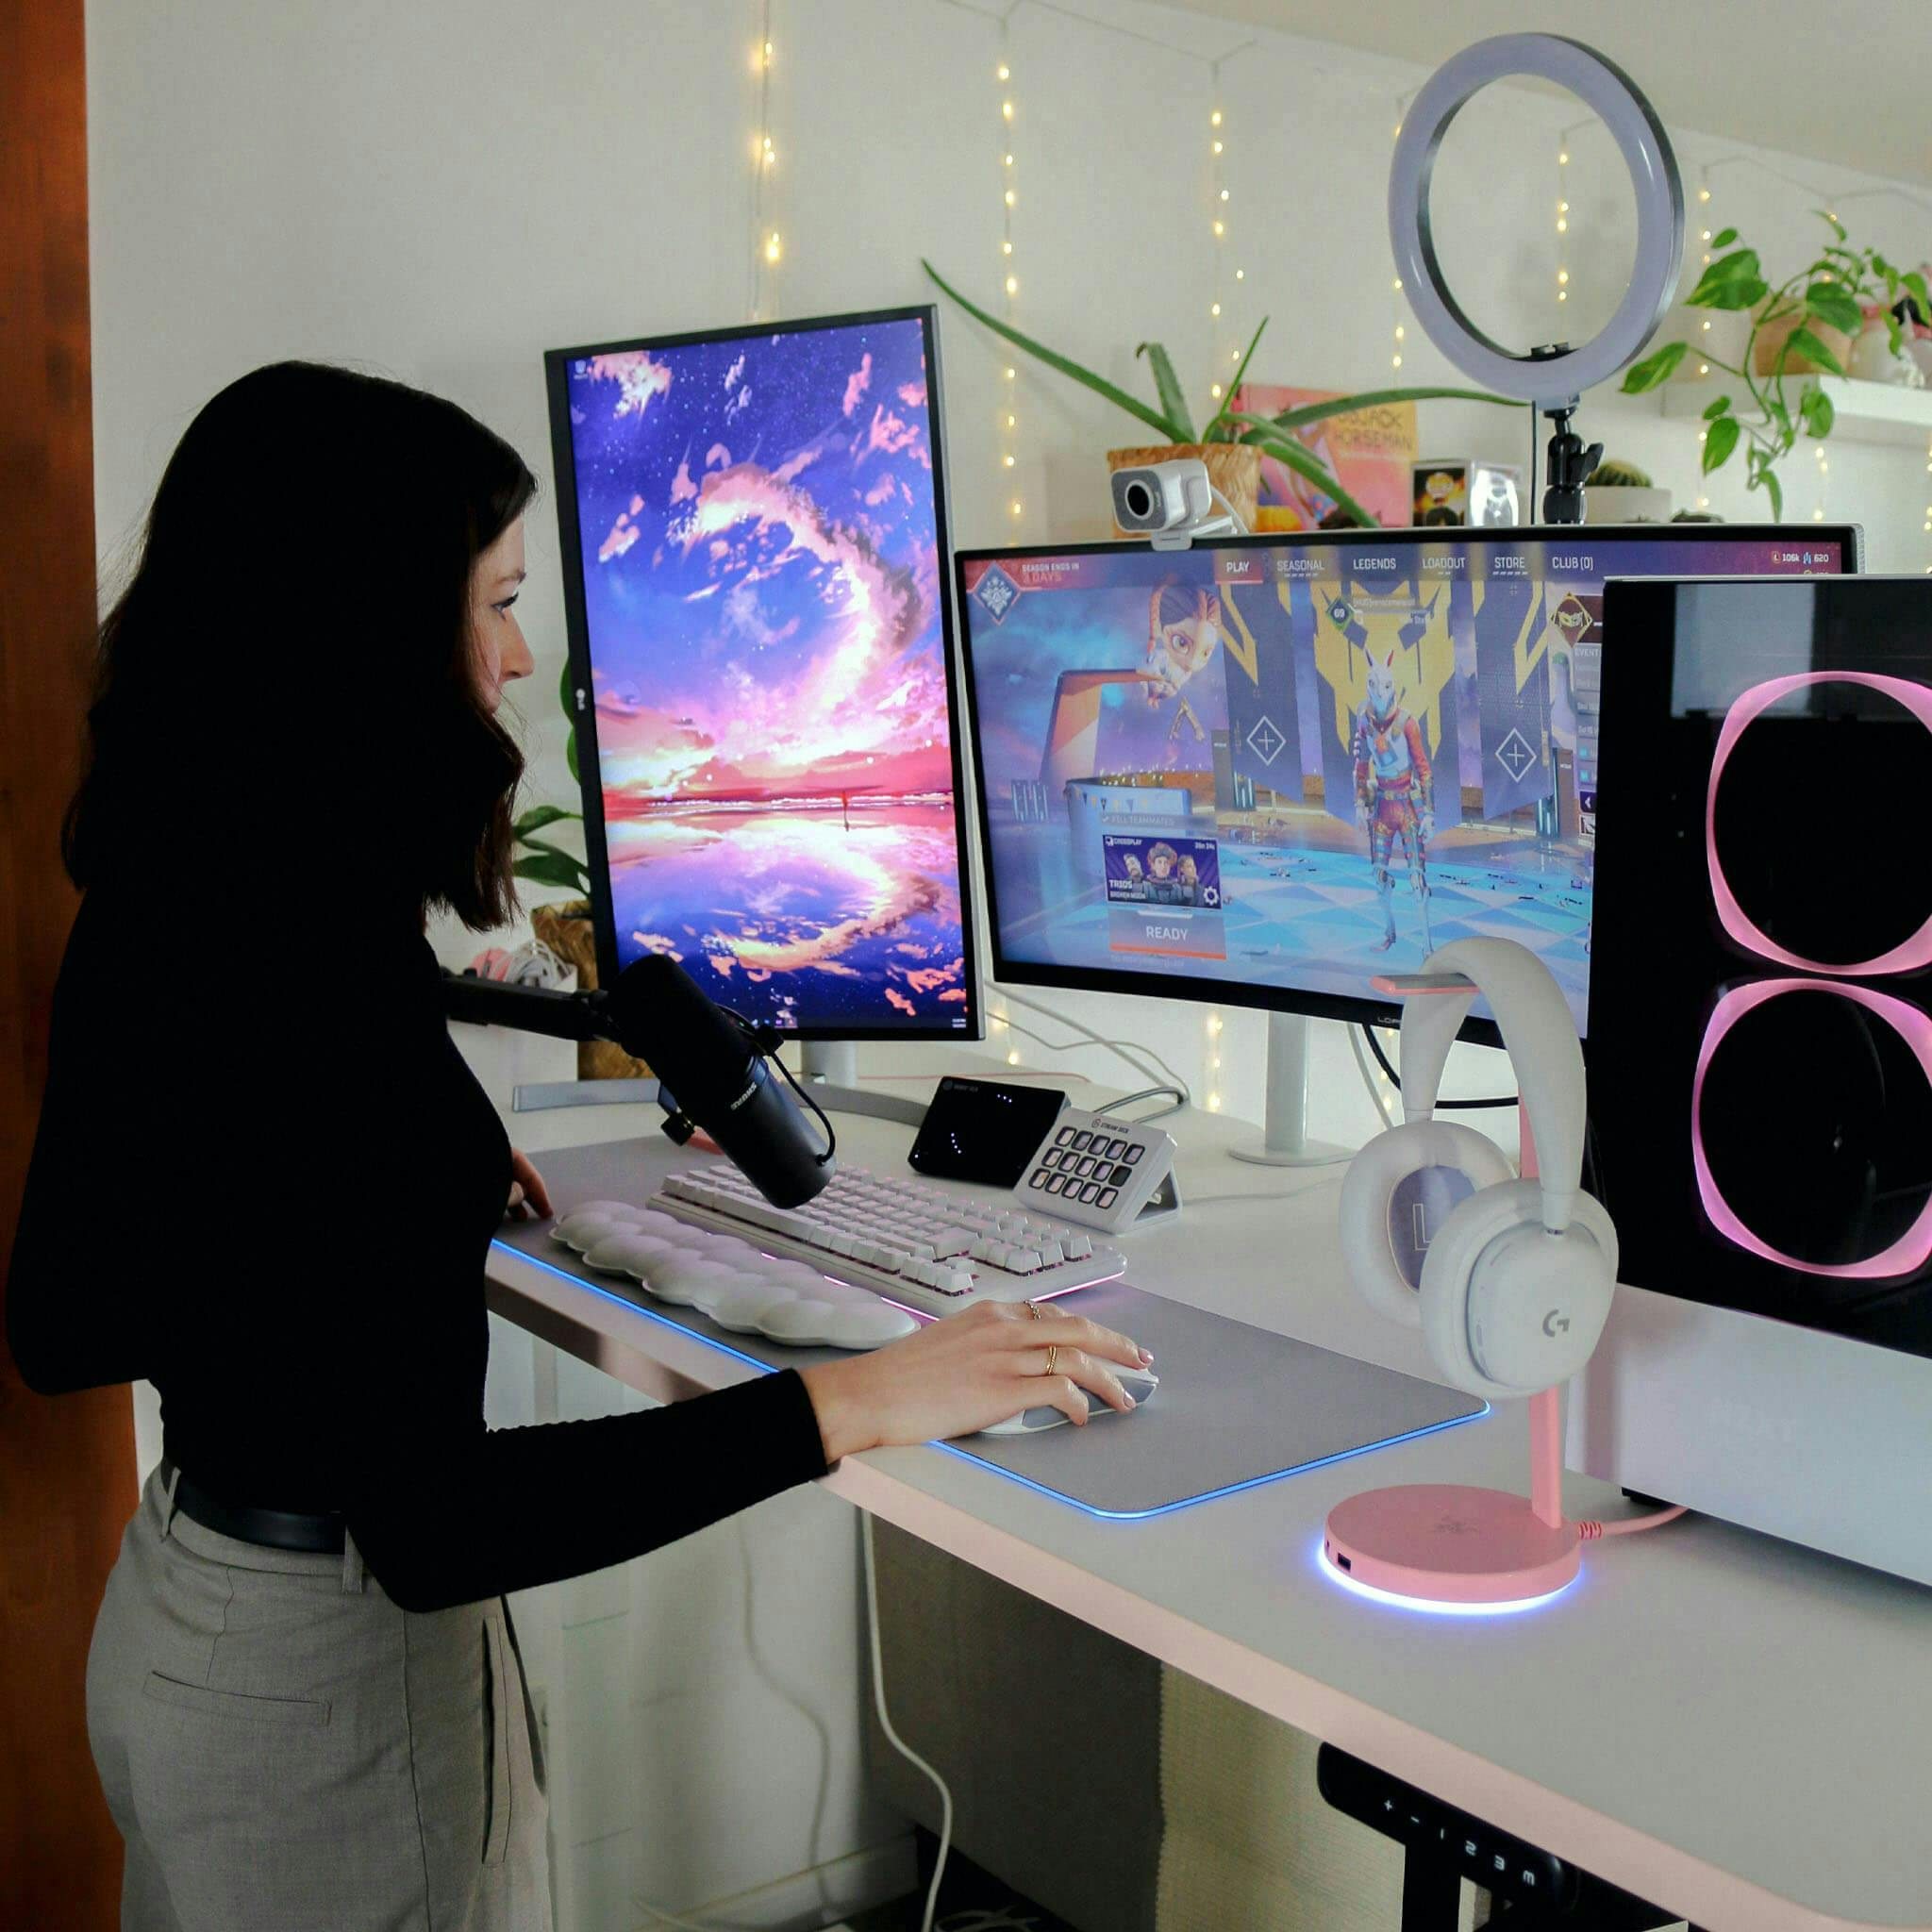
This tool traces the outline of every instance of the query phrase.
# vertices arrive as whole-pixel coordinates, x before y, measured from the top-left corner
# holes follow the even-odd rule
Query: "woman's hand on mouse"
[[[1122,1413],[1135,1406],[1113,1373],[1113,1366],[1142,1367],[1153,1359],[1131,1341],[1085,1318],[1044,1309],[1037,1318],[1026,1305],[988,1302],[926,1324],[920,1332],[874,1352],[801,1371],[817,1413],[827,1463],[872,1447],[914,1443],[969,1434],[1033,1407],[1054,1406],[1083,1426],[1089,1417],[1088,1391]]]
[[[511,1182],[506,1210],[508,1218],[548,1217],[553,1211],[545,1182],[526,1155],[520,1150],[511,1148]]]

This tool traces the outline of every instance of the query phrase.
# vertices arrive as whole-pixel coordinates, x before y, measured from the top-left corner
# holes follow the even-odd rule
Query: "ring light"
[[[1389,217],[1391,245],[1405,291],[1429,340],[1472,378],[1491,390],[1547,409],[1574,404],[1581,391],[1615,374],[1643,348],[1672,305],[1681,267],[1684,229],[1683,190],[1671,142],[1648,101],[1623,71],[1597,51],[1563,37],[1525,32],[1485,40],[1454,56],[1424,84],[1403,121],[1390,176]],[[1541,79],[1579,96],[1609,128],[1629,172],[1637,206],[1637,248],[1629,286],[1608,323],[1590,342],[1516,356],[1494,342],[1469,319],[1446,284],[1435,248],[1429,208],[1431,176],[1448,125],[1474,94],[1491,83],[1512,78]]]
[[[1787,675],[1754,686],[1735,701],[1724,718],[1712,762],[1706,805],[1707,862],[1714,905],[1724,931],[1737,943],[1764,958],[1806,972],[1844,977],[1899,974],[1917,971],[1932,963],[1932,917],[1928,917],[1907,940],[1877,958],[1846,963],[1826,963],[1804,958],[1771,940],[1741,908],[1726,878],[1717,845],[1715,824],[1719,785],[1730,755],[1748,725],[1774,703],[1791,692],[1816,685],[1837,683],[1865,687],[1890,696],[1932,730],[1932,690],[1908,680],[1882,675],[1855,672],[1817,672]]]
[[[1528,33],[1486,39],[1452,58],[1424,84],[1401,124],[1391,171],[1388,205],[1391,241],[1400,282],[1428,339],[1458,368],[1493,392],[1528,402],[1552,419],[1543,520],[1572,525],[1583,521],[1584,489],[1603,452],[1600,443],[1586,447],[1570,424],[1582,391],[1625,366],[1648,342],[1672,303],[1681,270],[1684,230],[1683,186],[1668,137],[1647,100],[1624,72],[1597,51],[1563,37]],[[1448,125],[1474,94],[1493,82],[1514,78],[1542,79],[1579,96],[1610,129],[1630,174],[1637,211],[1637,249],[1629,284],[1613,315],[1595,337],[1581,345],[1553,344],[1517,356],[1491,340],[1467,315],[1447,285],[1434,243],[1428,200],[1434,168]]]

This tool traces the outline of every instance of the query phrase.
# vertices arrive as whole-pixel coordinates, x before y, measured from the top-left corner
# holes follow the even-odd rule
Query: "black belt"
[[[165,1455],[158,1465],[163,1484],[174,1481],[174,1499],[179,1510],[202,1526],[222,1535],[263,1546],[292,1551],[341,1555],[345,1548],[344,1517],[339,1512],[308,1514],[252,1507],[233,1507],[218,1501],[182,1474]]]

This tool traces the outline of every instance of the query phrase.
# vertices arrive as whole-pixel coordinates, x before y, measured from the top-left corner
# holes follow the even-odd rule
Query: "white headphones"
[[[1610,1216],[1580,1185],[1586,1114],[1585,1067],[1574,1023],[1557,982],[1535,955],[1514,941],[1476,939],[1452,942],[1428,957],[1425,972],[1461,974],[1474,983],[1473,991],[1411,997],[1403,1010],[1401,1065],[1405,1122],[1364,1145],[1346,1172],[1341,1204],[1342,1252],[1352,1280],[1371,1305],[1400,1323],[1422,1326],[1431,1357],[1455,1386],[1491,1399],[1531,1395],[1567,1380],[1591,1357],[1611,1307],[1619,1246]],[[1541,1178],[1520,1180],[1494,1143],[1469,1127],[1431,1118],[1450,1047],[1478,991],[1491,1003],[1514,1069]],[[1456,1203],[1431,1233],[1425,1211],[1450,1198]]]

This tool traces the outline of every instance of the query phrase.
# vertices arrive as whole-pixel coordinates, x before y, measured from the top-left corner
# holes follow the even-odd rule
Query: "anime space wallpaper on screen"
[[[1809,538],[1608,539],[1585,529],[1573,538],[1295,540],[1170,551],[964,558],[961,575],[999,952],[1008,960],[1360,997],[1376,973],[1414,971],[1436,946],[1474,934],[1517,939],[1547,964],[1583,1027],[1592,930],[1603,579],[1608,575],[1836,572],[1841,546]],[[1641,783],[1643,757],[1611,749],[1613,783]]]
[[[588,355],[566,365],[608,858],[620,966],[650,951],[677,957],[710,995],[748,1016],[791,1028],[966,1030],[970,1024],[928,379],[917,317]]]

